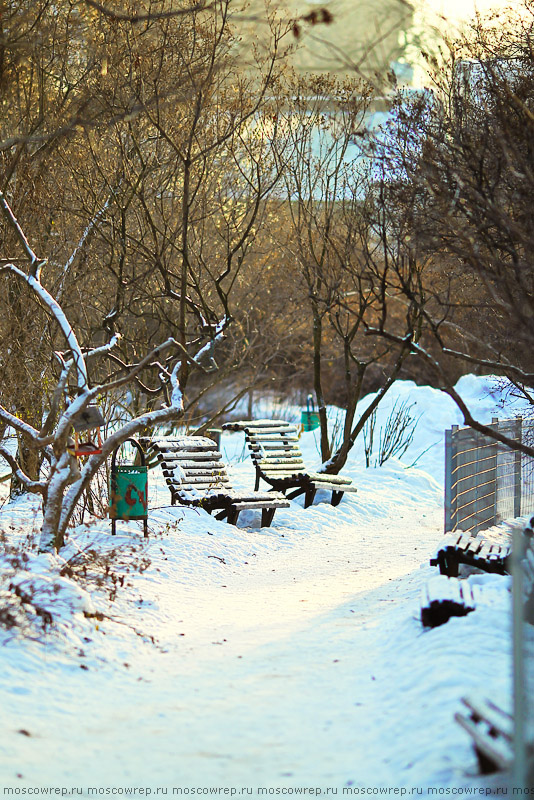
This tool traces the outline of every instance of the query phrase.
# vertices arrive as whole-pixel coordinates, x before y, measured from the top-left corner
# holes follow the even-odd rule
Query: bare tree
[[[401,215],[409,221],[397,245],[412,268],[404,273],[396,269],[397,302],[416,306],[423,321],[422,337],[407,339],[384,320],[369,332],[396,343],[403,341],[430,367],[439,386],[457,402],[467,424],[492,437],[496,434],[476,420],[454,389],[453,375],[458,366],[504,375],[519,385],[527,397],[534,380],[532,357],[534,330],[534,275],[531,262],[534,229],[530,207],[534,179],[533,154],[534,61],[533,54],[534,13],[530,2],[519,13],[509,10],[487,19],[478,18],[462,41],[449,42],[446,63],[432,67],[433,91],[398,100],[395,131],[385,138],[382,149],[384,207],[393,226]],[[498,436],[500,441],[533,455],[532,447]]]
[[[15,430],[24,446],[15,454],[2,445],[0,454],[10,464],[16,482],[43,498],[42,549],[60,548],[77,502],[106,458],[126,438],[150,426],[171,423],[184,414],[183,394],[193,367],[206,373],[215,368],[214,350],[232,320],[232,295],[265,210],[265,199],[278,179],[278,169],[268,158],[268,135],[254,133],[277,68],[284,30],[273,23],[273,46],[261,51],[254,66],[234,80],[234,44],[229,21],[230,2],[218,2],[206,10],[191,9],[187,16],[148,17],[139,25],[98,16],[98,9],[67,3],[43,3],[21,3],[7,34],[14,73],[7,76],[1,204],[5,252],[0,271],[9,291],[0,363],[19,373],[35,359],[25,385],[2,390],[1,424]],[[112,405],[125,386],[136,385],[153,402],[111,429],[99,452],[90,456],[81,469],[69,451],[72,428],[99,396],[109,395]],[[16,74],[18,38],[28,34],[28,83]],[[28,297],[37,302],[38,313],[28,314]],[[39,46],[33,46],[32,30],[40,33]],[[77,50],[68,41],[72,26]],[[8,135],[15,123],[21,135]]]
[[[289,93],[294,99],[284,121],[291,133],[292,148],[284,152],[284,170],[288,215],[291,221],[291,230],[285,244],[300,277],[304,301],[308,306],[313,348],[313,379],[321,426],[321,452],[324,470],[335,473],[340,470],[366,421],[390,387],[398,374],[408,350],[404,345],[394,346],[364,339],[365,328],[377,319],[387,278],[392,269],[388,234],[384,225],[380,233],[373,229],[371,210],[376,208],[369,180],[371,165],[357,142],[374,93],[362,80],[340,82],[322,77],[313,79],[296,81]],[[325,397],[325,364],[336,358],[341,359],[346,411],[341,443],[332,454]],[[383,374],[382,386],[370,407],[357,420],[356,409],[364,389],[364,379],[370,366],[379,364]],[[413,321],[409,316],[406,321],[411,325]]]
[[[267,213],[267,199],[279,179],[279,170],[269,153],[274,132],[264,122],[271,113],[272,93],[283,56],[282,40],[288,29],[273,20],[269,38],[250,60],[246,69],[236,73],[229,2],[217,2],[209,13],[190,13],[186,19],[155,19],[132,35],[130,23],[114,23],[109,48],[119,66],[133,74],[124,99],[114,85],[111,54],[107,63],[108,81],[101,89],[100,105],[144,104],[145,112],[131,120],[87,131],[82,144],[91,157],[77,165],[68,152],[66,168],[71,170],[74,196],[67,198],[82,219],[100,217],[89,247],[65,268],[61,280],[67,286],[94,285],[95,280],[107,289],[103,294],[88,290],[94,304],[89,320],[79,320],[85,328],[123,333],[116,355],[126,361],[137,357],[137,342],[157,340],[162,331],[180,341],[202,341],[222,318],[228,327],[235,311],[231,300],[248,260],[254,255],[255,239]],[[182,365],[181,384],[184,392],[190,381],[187,362]],[[88,276],[83,263],[91,254],[92,272]],[[169,92],[174,91],[174,103],[168,103]],[[182,87],[180,99],[176,95],[175,85]]]

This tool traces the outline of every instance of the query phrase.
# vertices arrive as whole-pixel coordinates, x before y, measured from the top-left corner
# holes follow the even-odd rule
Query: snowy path
[[[302,510],[287,512],[273,532],[240,530],[241,539],[222,539],[223,524],[210,523],[220,536],[209,540],[212,558],[198,565],[206,544],[194,529],[188,541],[196,579],[183,580],[184,560],[174,551],[185,544],[172,532],[148,546],[153,567],[136,580],[144,598],[137,626],[159,639],[159,650],[109,623],[101,623],[77,662],[52,656],[38,685],[25,685],[17,666],[18,677],[7,675],[2,694],[5,732],[10,730],[1,774],[4,781],[19,772],[29,784],[71,786],[179,786],[270,787],[415,786],[423,773],[431,780],[461,780],[426,735],[424,726],[450,725],[455,706],[437,708],[431,697],[421,706],[421,658],[413,655],[413,639],[426,649],[418,615],[419,587],[430,571],[421,567],[439,539],[440,510],[423,517],[425,507],[416,505],[400,519],[374,519],[363,528],[347,522],[348,501],[337,510],[323,503],[305,512],[313,536],[283,525],[302,523]],[[30,738],[12,732],[21,728],[31,732]]]

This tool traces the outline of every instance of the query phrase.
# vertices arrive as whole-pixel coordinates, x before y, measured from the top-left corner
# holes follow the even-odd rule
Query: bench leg
[[[262,527],[270,527],[274,517],[275,512],[275,508],[270,509],[265,507],[262,511],[262,521],[261,523]]]
[[[254,491],[258,491],[259,490],[260,480],[260,473],[258,469],[256,469],[256,474]]]
[[[227,520],[228,524],[235,525],[237,525],[237,523],[240,512],[239,510],[234,508],[230,508],[228,511],[227,516]]]
[[[305,499],[304,508],[307,508],[312,505],[316,493],[316,489],[312,487],[313,488],[306,489],[305,494]]]
[[[313,487],[307,487],[301,486],[293,491],[287,495],[287,499],[291,500],[295,498],[303,493],[305,494],[305,499],[304,508],[308,508],[313,502],[317,490]]]
[[[450,549],[446,549],[439,552],[437,560],[439,569],[441,574],[457,578],[459,574],[459,561],[455,554]]]
[[[344,492],[342,491],[332,491],[331,504],[333,506],[337,506],[340,502],[343,496]]]

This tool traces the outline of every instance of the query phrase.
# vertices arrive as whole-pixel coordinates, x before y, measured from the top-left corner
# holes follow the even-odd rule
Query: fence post
[[[445,490],[444,507],[445,516],[444,523],[445,533],[452,530],[452,509],[451,507],[452,497],[452,440],[454,428],[458,429],[458,426],[453,426],[453,429],[447,429],[445,432]]]
[[[494,525],[499,522],[498,515],[499,484],[498,457],[498,447],[501,446],[496,440],[493,440],[491,446],[491,452],[494,459],[494,477],[493,506],[493,523]],[[493,416],[492,421],[492,426],[498,434],[499,431],[499,418]]]
[[[513,743],[514,751],[513,774],[513,788],[524,790],[526,786],[527,761],[526,732],[525,726],[526,718],[526,712],[525,703],[527,699],[525,681],[524,629],[523,612],[523,569],[522,558],[524,554],[524,541],[525,537],[521,528],[514,528],[512,536],[511,569],[512,573],[512,622],[513,644],[513,696],[514,700],[513,717]]]
[[[521,516],[522,510],[522,453],[519,451],[515,451],[514,456],[514,518]],[[517,417],[515,421],[514,430],[514,437],[518,442],[522,442],[522,417]]]

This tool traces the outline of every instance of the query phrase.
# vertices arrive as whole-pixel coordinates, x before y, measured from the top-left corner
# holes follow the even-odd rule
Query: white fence
[[[514,451],[494,440],[468,427],[454,426],[445,433],[445,531],[462,530],[473,534],[502,520],[514,518],[534,511],[534,459]],[[490,427],[512,439],[530,444],[534,443],[534,421],[518,418],[508,420],[493,420]]]

